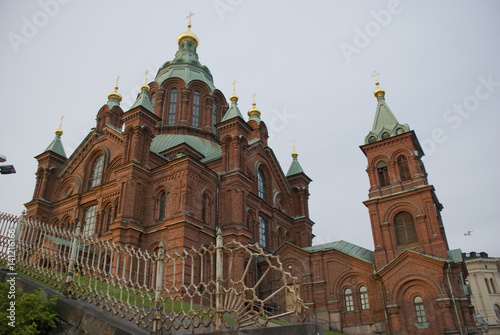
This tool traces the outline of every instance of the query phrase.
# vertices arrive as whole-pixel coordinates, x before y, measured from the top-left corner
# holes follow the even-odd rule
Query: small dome
[[[183,40],[189,39],[193,40],[195,44],[195,47],[198,47],[199,43],[199,40],[196,34],[192,33],[190,29],[191,29],[191,24],[188,24],[188,30],[185,32],[181,33],[178,37],[177,42],[179,47]]]

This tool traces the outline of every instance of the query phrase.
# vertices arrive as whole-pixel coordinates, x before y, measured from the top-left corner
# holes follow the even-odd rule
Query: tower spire
[[[187,31],[179,35],[178,39],[177,41],[179,46],[181,44],[183,40],[188,39],[192,40],[194,43],[196,48],[199,44],[199,40],[197,36],[193,33],[191,31],[191,17],[195,14],[191,12],[190,12],[188,16],[186,17],[188,20]]]
[[[256,103],[255,99],[256,95],[255,92],[252,96],[253,100],[252,104],[252,108],[248,111],[248,115],[250,120],[254,120],[258,122],[256,123],[260,123],[261,120],[260,119],[261,113],[259,109],[257,108],[256,107]]]
[[[120,93],[118,93],[118,84],[120,77],[118,76],[117,75],[116,84],[114,88],[114,91],[109,93],[108,96],[108,104],[109,108],[111,108],[115,106],[119,106],[119,104],[122,99],[122,97]]]

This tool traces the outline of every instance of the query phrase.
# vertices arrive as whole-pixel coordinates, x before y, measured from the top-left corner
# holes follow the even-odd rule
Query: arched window
[[[94,161],[91,166],[88,183],[88,190],[90,190],[97,186],[101,184],[102,174],[103,174],[104,160],[104,155],[99,155]]]
[[[176,111],[177,101],[177,89],[173,88],[170,92],[169,103],[167,124],[172,125],[170,124],[175,124]]]
[[[423,300],[420,296],[416,296],[414,299],[414,306],[417,318],[417,322],[420,323],[422,323],[427,322]]]
[[[411,178],[410,172],[407,160],[405,156],[401,155],[397,158],[397,163],[401,180],[402,181],[410,180]]]
[[[497,294],[498,293],[494,282],[493,278],[490,278],[490,280],[491,288],[494,294]]]
[[[348,288],[346,288],[344,292],[345,302],[346,307],[346,311],[349,312],[354,311],[354,304],[353,299],[352,290]]]
[[[388,174],[387,165],[384,161],[382,161],[377,164],[377,170],[379,179],[379,183],[381,187],[389,185],[389,178]]]
[[[267,199],[267,188],[266,179],[264,174],[262,170],[259,167],[258,172],[258,196],[262,199],[266,201]]]
[[[369,303],[367,289],[365,286],[361,286],[359,290],[360,295],[361,309],[364,310],[368,310],[369,308]]]
[[[216,126],[215,126],[217,123],[217,101],[214,100],[212,108],[212,122],[214,134],[216,131]]]
[[[268,248],[267,225],[267,220],[265,217],[261,216],[259,216],[259,244],[264,248]]]
[[[155,98],[156,94],[154,92],[151,96],[150,101],[153,108],[154,108]]]
[[[500,319],[500,306],[497,304],[495,304],[494,307],[494,309],[497,319]]]
[[[485,283],[486,286],[489,294],[493,293],[492,292],[491,289],[489,285],[488,279],[484,278],[486,279],[484,279]]]
[[[166,198],[166,196],[165,192],[161,192],[158,198],[158,220],[163,220],[163,219],[165,216]]]
[[[84,209],[84,215],[82,225],[82,235],[85,236],[90,236],[94,234],[95,233],[96,217],[96,213],[97,205],[93,205]]]
[[[410,243],[417,242],[417,236],[414,222],[413,217],[409,212],[399,212],[394,218],[394,224],[397,244],[402,245]]]
[[[200,95],[199,91],[194,91],[193,101],[192,120],[192,124],[194,127],[198,127],[199,126],[200,106]]]
[[[207,195],[205,194],[204,193],[202,200],[202,217],[203,223],[208,225],[210,220],[209,209],[209,199]]]
[[[110,207],[107,209],[106,216],[106,225],[103,230],[103,232],[105,232],[109,230],[109,227],[112,223],[114,218],[113,217],[113,209],[114,208]]]

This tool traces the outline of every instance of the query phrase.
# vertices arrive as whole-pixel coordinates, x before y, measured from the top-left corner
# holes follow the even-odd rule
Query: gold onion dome
[[[62,120],[64,117],[65,116],[61,117],[61,121],[59,126],[57,130],[56,129],[55,133],[57,136],[61,136],[63,135],[62,124]]]
[[[187,17],[189,20],[187,27],[188,28],[186,32],[181,33],[178,37],[177,42],[179,46],[181,44],[183,40],[188,39],[192,39],[195,43],[195,47],[198,47],[199,43],[199,39],[198,38],[195,34],[191,32],[191,17],[195,14],[190,12],[190,13]]]
[[[379,84],[378,79],[375,83],[377,87],[378,88],[374,91],[374,95],[377,99],[380,96],[384,96],[385,94],[385,90],[379,86]]]
[[[296,158],[298,157],[298,153],[296,152],[295,145],[293,145],[293,150],[292,155],[291,153],[292,158]]]
[[[256,108],[256,103],[254,100],[252,104],[253,108],[248,111],[248,116],[250,116],[250,117],[254,115],[260,116],[261,114],[260,110]]]
[[[108,100],[112,99],[116,99],[120,102],[122,99],[122,95],[119,93],[117,91],[119,87],[118,86],[118,82],[120,78],[121,77],[117,77],[116,82],[116,86],[114,87],[114,91],[109,93],[108,96]]]

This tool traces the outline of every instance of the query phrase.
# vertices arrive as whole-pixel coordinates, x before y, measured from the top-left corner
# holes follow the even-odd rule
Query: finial
[[[256,108],[256,103],[255,99],[256,95],[257,94],[253,93],[252,97],[253,101],[252,104],[253,108],[248,111],[248,115],[251,119],[254,116],[256,116],[260,118],[261,113],[259,109]]]
[[[118,76],[117,75],[116,84],[114,88],[114,92],[109,93],[108,96],[108,100],[111,99],[117,99],[119,101],[123,100],[121,94],[117,92],[118,88],[118,84],[120,77]]]
[[[293,146],[293,150],[292,155],[291,153],[292,158],[296,158],[298,157],[298,153],[296,152],[295,145],[295,141],[296,143],[295,139],[292,140]]]
[[[230,96],[230,101],[238,101],[238,96],[236,95],[235,88],[237,82],[235,79],[232,83],[233,87],[233,92],[231,98]]]
[[[64,116],[62,116],[60,120],[60,124],[59,127],[55,132],[55,134],[59,136],[63,135],[62,127],[62,123]]]
[[[145,79],[144,84],[140,87],[141,91],[146,90],[144,91],[148,92],[150,88],[147,83],[147,77],[149,72],[148,68],[145,73]]]
[[[191,12],[190,12],[188,16],[186,17],[189,21],[188,22],[188,31],[190,30],[191,26],[191,17],[195,14]]]
[[[385,94],[385,90],[379,86],[379,83],[378,76],[381,74],[373,70],[373,74],[370,76],[375,79],[376,90],[374,92],[374,96],[378,99],[379,97],[383,97]]]

